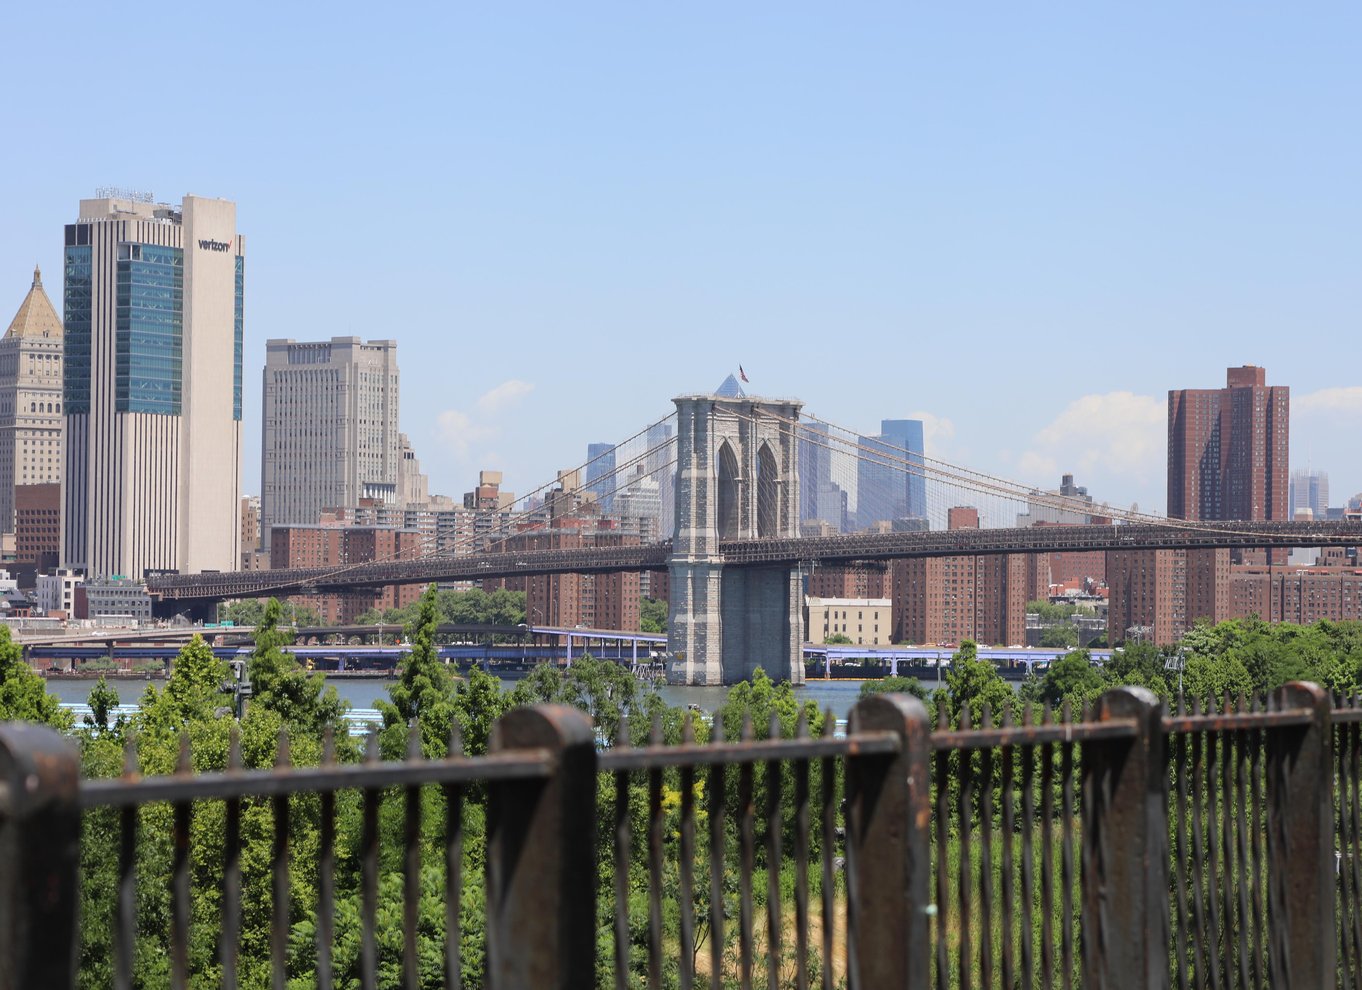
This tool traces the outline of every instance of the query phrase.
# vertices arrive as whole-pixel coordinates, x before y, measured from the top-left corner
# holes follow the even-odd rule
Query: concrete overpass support
[[[801,406],[799,402],[697,395],[678,397],[678,443],[673,554],[669,561],[671,584],[668,680],[678,684],[728,684],[749,676],[759,665],[774,677],[802,681],[802,618],[798,574],[786,568],[725,568],[719,549],[720,541],[768,537],[792,538],[798,536],[798,446],[795,428]]]

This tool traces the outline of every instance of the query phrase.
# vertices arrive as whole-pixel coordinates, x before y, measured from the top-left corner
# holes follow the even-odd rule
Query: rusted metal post
[[[1140,686],[1109,690],[1096,701],[1092,717],[1100,723],[1127,719],[1135,724],[1131,735],[1089,740],[1083,746],[1083,986],[1111,990],[1153,990],[1170,985],[1167,776],[1161,706],[1155,694]],[[1042,787],[1054,786],[1051,781],[1042,780]]]
[[[596,914],[596,755],[594,729],[588,717],[578,710],[559,704],[511,710],[495,724],[491,739],[491,751],[545,750],[556,763],[549,777],[494,781],[489,784],[487,901],[488,985],[504,990],[588,989],[595,986]]]
[[[71,742],[47,727],[18,723],[0,723],[0,990],[22,990],[39,987],[61,990],[75,986],[78,938],[80,812],[78,803],[79,761]]]
[[[1270,985],[1275,988],[1332,988],[1335,984],[1335,891],[1336,879],[1333,794],[1331,706],[1328,694],[1316,684],[1293,681],[1275,691],[1270,707],[1279,713],[1302,708],[1310,713],[1307,722],[1273,726],[1266,730],[1268,831],[1267,840],[1270,913]]]
[[[923,990],[929,986],[931,967],[929,943],[930,871],[930,745],[928,712],[918,699],[905,695],[876,695],[859,701],[850,715],[854,733],[891,732],[900,737],[898,753],[857,754],[854,741],[847,761],[848,955],[852,988],[890,987]]]

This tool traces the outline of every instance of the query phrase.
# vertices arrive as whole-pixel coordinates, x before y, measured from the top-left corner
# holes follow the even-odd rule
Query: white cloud
[[[497,432],[496,427],[476,422],[466,413],[460,410],[450,409],[441,412],[437,418],[438,433],[442,442],[455,458],[462,461],[469,459],[475,447],[494,438]]]
[[[437,434],[444,447],[460,466],[475,462],[484,467],[488,462],[490,445],[500,437],[503,423],[502,416],[510,411],[535,388],[533,384],[512,378],[492,388],[474,400],[472,410],[448,409],[441,411],[436,418]]]
[[[484,414],[491,415],[504,410],[516,404],[534,389],[533,384],[517,379],[511,379],[489,390],[476,400],[476,408]]]
[[[1308,415],[1318,413],[1353,415],[1362,415],[1362,386],[1326,388],[1315,392],[1291,397],[1292,413],[1300,412]]]
[[[1030,445],[1017,461],[1020,471],[1035,483],[1052,487],[1061,471],[1073,471],[1081,484],[1094,475],[1135,480],[1146,485],[1161,481],[1166,462],[1166,399],[1127,392],[1086,395],[1068,405],[1054,420],[1034,435]]]

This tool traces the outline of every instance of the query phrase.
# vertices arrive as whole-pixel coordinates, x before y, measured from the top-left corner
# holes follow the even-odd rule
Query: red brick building
[[[422,537],[418,531],[380,527],[300,525],[274,527],[271,532],[270,560],[272,568],[321,567],[343,567],[355,564],[415,558],[422,554]],[[327,624],[348,624],[370,609],[401,608],[419,599],[423,589],[420,585],[406,585],[398,587],[386,587],[377,591],[354,591],[296,598],[297,604],[316,609]]]
[[[1032,572],[1025,555],[991,555],[898,560],[892,566],[892,596],[894,603],[894,638],[895,642],[956,644],[968,638],[988,645],[1008,645],[1025,642],[1025,608]],[[958,507],[948,510],[948,529],[979,528],[978,509]]]

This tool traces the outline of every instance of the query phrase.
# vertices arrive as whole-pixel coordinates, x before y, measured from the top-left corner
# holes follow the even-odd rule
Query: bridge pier
[[[675,528],[671,558],[667,679],[672,684],[697,685],[730,684],[750,677],[759,666],[776,679],[803,680],[801,590],[798,570],[783,564],[736,567],[724,564],[719,545],[722,540],[798,537],[798,402],[697,395],[677,397],[678,425]]]

